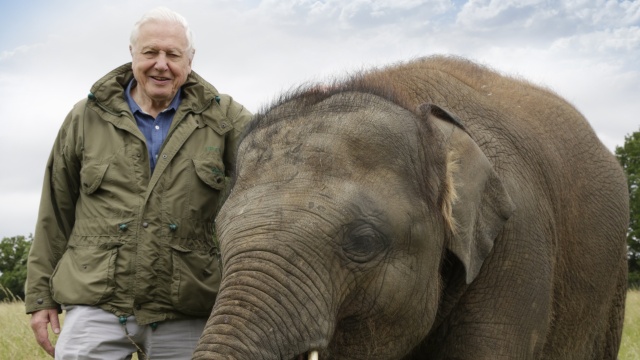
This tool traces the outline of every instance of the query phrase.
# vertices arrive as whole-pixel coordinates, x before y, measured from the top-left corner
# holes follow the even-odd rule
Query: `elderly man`
[[[133,62],[117,68],[95,83],[86,99],[76,104],[64,121],[47,164],[35,238],[29,255],[26,300],[26,312],[32,314],[31,325],[39,344],[56,359],[126,359],[137,351],[141,358],[166,359],[189,359],[215,301],[220,279],[219,262],[212,227],[240,135],[252,115],[228,95],[219,94],[216,89],[191,70],[194,52],[191,33],[184,17],[165,8],[158,8],[144,15],[132,30],[130,48]],[[55,351],[48,337],[48,325],[59,336]],[[60,334],[59,310],[66,310],[65,322]]]

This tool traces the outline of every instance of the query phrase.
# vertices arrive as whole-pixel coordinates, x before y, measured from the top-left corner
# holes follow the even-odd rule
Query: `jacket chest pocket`
[[[81,189],[83,193],[89,195],[95,192],[100,186],[102,182],[106,172],[110,164],[90,164],[92,165],[83,166],[80,172],[81,185]]]
[[[211,218],[217,209],[221,191],[225,188],[226,184],[225,171],[221,159],[213,158],[201,160],[195,159],[192,160],[192,174],[196,174],[190,182],[191,184],[189,192],[189,206],[191,214],[200,214],[195,217],[202,219]]]
[[[193,163],[196,174],[201,181],[209,187],[216,190],[222,190],[225,186],[225,171],[221,161],[217,161],[213,159],[201,160],[193,159]]]

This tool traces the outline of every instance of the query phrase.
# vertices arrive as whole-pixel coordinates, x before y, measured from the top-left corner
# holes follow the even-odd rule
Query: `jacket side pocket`
[[[220,273],[215,256],[209,252],[187,249],[178,245],[172,245],[172,253],[173,273],[171,287],[171,300],[175,308],[184,314],[196,316],[208,316],[212,310],[219,287],[220,283]]]
[[[115,245],[106,245],[95,247],[84,247],[70,246],[59,261],[52,275],[50,282],[53,299],[60,304],[73,304],[96,305],[106,302],[112,297],[115,289],[114,273],[119,244]]]

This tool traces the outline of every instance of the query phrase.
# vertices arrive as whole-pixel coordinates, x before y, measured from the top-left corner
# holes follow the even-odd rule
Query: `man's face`
[[[168,106],[180,87],[184,84],[191,70],[192,57],[187,53],[188,41],[183,27],[179,24],[171,22],[162,22],[152,21],[144,24],[140,27],[136,44],[131,47],[133,73],[138,84],[136,91],[145,105],[150,103],[156,106]]]

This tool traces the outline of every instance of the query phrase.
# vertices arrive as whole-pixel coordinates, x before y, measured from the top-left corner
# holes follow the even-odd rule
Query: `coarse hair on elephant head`
[[[217,219],[223,264],[223,280],[214,311],[197,353],[202,359],[214,353],[232,358],[291,359],[311,350],[319,350],[324,358],[347,359],[395,359],[406,355],[427,336],[436,318],[443,284],[440,273],[447,251],[455,254],[463,265],[466,283],[476,278],[497,236],[513,210],[513,204],[487,158],[465,130],[463,122],[433,102],[407,108],[405,100],[386,85],[358,77],[326,87],[310,87],[290,94],[256,116],[240,145],[232,190]],[[247,330],[248,323],[261,329]],[[230,339],[220,341],[219,333]],[[301,331],[299,323],[309,326]]]

